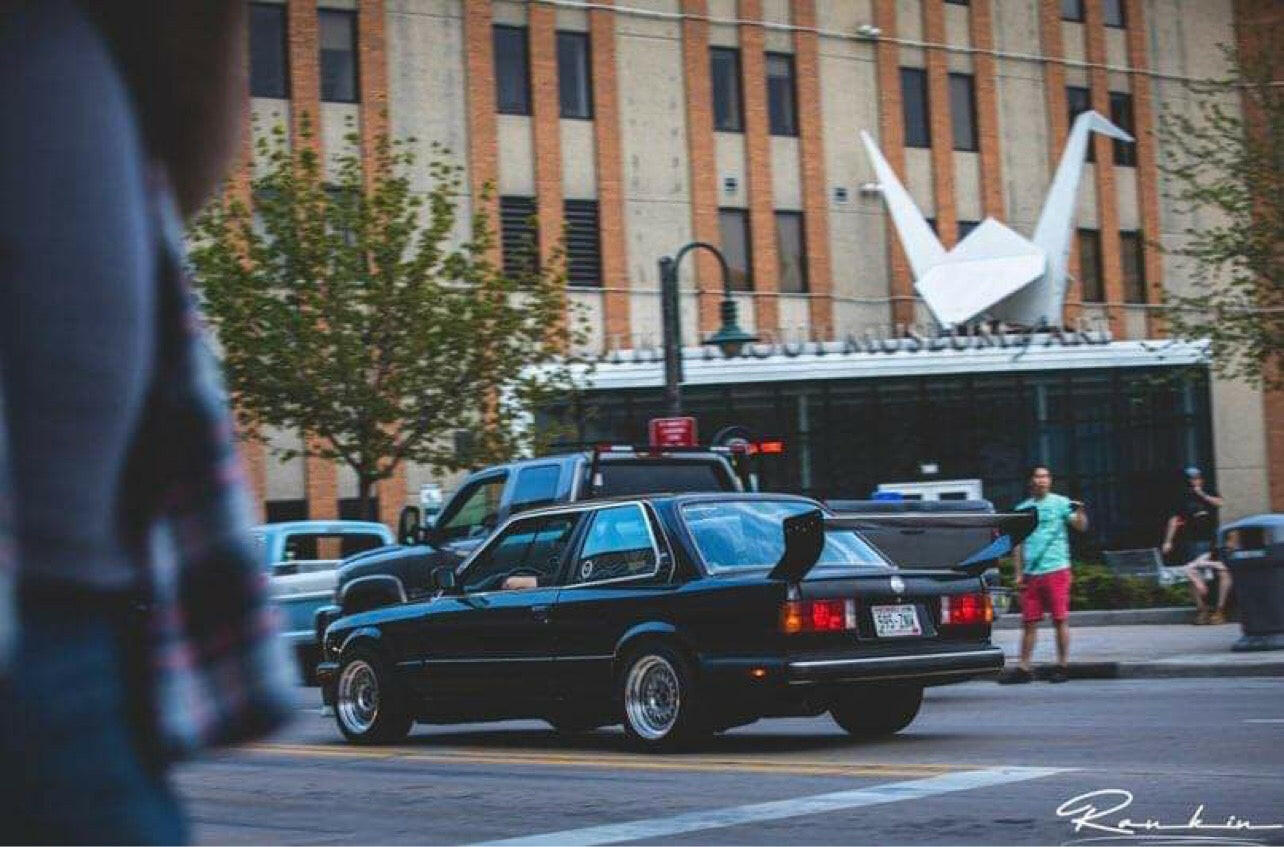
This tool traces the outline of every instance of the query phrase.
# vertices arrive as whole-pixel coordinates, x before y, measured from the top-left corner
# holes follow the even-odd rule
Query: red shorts
[[[1071,569],[1065,568],[1057,571],[1025,577],[1021,595],[1022,621],[1027,622],[1037,622],[1042,620],[1045,613],[1050,611],[1053,621],[1067,620],[1070,603]]]

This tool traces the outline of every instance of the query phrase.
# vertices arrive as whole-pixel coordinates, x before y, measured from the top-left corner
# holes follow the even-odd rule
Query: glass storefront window
[[[760,437],[784,439],[787,449],[781,457],[764,457],[760,467],[761,490],[800,493],[822,498],[867,498],[879,483],[980,478],[984,496],[1002,510],[1024,499],[1029,467],[1037,462],[1052,465],[1056,490],[1088,502],[1093,526],[1080,551],[1156,544],[1174,491],[1179,490],[1181,468],[1191,463],[1210,469],[1211,431],[1206,371],[1177,367],[820,381],[800,381],[749,385],[689,385],[683,390],[684,411],[697,417],[702,437],[707,439],[725,425],[744,425]],[[665,414],[660,386],[654,389],[588,393],[576,430],[584,441],[645,442],[647,419]],[[922,475],[922,464],[938,465],[934,478]]]

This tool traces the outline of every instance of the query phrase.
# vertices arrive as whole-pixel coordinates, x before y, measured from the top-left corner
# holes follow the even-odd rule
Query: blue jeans
[[[176,844],[186,842],[186,825],[177,799],[165,780],[163,763],[147,749],[145,713],[140,706],[146,695],[144,681],[136,672],[127,614],[122,611],[102,611],[82,602],[60,608],[46,605],[22,612],[21,642],[8,678],[0,682],[0,821],[0,840],[12,843]]]

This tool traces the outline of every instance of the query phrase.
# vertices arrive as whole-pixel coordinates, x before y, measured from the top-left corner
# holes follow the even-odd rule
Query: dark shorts
[[[1212,541],[1189,541],[1184,545],[1182,565],[1187,563],[1212,550]]]
[[[1045,612],[1050,613],[1053,621],[1062,621],[1068,618],[1070,602],[1071,568],[1065,568],[1057,571],[1025,577],[1021,595],[1022,620],[1027,623],[1042,621]]]
[[[167,782],[161,761],[148,752],[144,715],[137,698],[147,690],[131,670],[132,642],[127,623],[120,614],[96,613],[75,607],[25,612],[11,675],[0,683],[0,816],[6,825],[0,841],[15,843],[173,844],[186,842],[185,823],[176,798]]]

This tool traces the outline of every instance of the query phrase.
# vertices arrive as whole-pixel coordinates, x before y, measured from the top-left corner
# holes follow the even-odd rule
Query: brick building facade
[[[594,349],[628,352],[657,344],[661,328],[656,261],[692,239],[713,242],[735,254],[741,322],[765,339],[788,342],[841,340],[876,327],[929,326],[859,142],[860,130],[871,132],[948,248],[986,215],[1031,232],[1075,109],[1093,108],[1127,127],[1138,140],[1129,151],[1098,135],[1080,192],[1065,319],[1100,324],[1120,343],[1163,340],[1162,293],[1188,284],[1185,269],[1153,244],[1176,245],[1195,220],[1166,206],[1153,129],[1163,109],[1185,109],[1191,81],[1221,76],[1225,60],[1216,45],[1253,37],[1253,20],[1279,14],[1282,3],[1264,0],[536,0],[292,0],[253,4],[251,111],[259,129],[313,115],[322,153],[339,149],[352,122],[365,155],[379,131],[445,145],[467,167],[474,205],[488,183],[497,188],[485,211],[499,227],[506,206],[536,209],[540,252],[552,251],[564,226],[577,249],[568,299],[589,316]],[[1213,379],[1208,407],[1209,448],[1182,454],[1213,469],[1233,514],[1284,507],[1284,399]],[[249,446],[251,476],[270,517],[337,515],[356,492],[348,471],[311,460],[282,464]],[[699,253],[681,268],[686,344],[717,327],[722,284],[713,258]],[[380,510],[388,521],[430,475],[412,466],[379,487]],[[798,379],[809,378],[805,357],[792,363]]]

